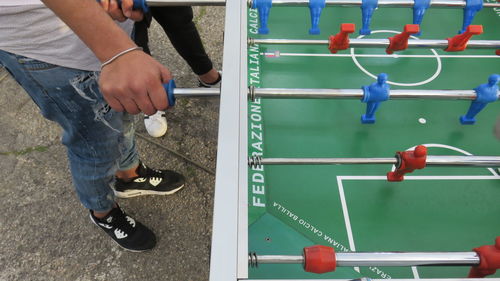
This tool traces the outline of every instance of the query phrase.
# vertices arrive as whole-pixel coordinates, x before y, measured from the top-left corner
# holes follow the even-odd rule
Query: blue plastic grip
[[[311,27],[309,30],[309,34],[314,35],[320,34],[320,30],[319,25],[321,13],[323,8],[325,8],[326,4],[326,0],[309,0],[309,5],[311,20]]]
[[[371,34],[371,32],[370,25],[372,16],[374,11],[378,6],[378,0],[362,0],[361,11],[362,9],[362,27],[359,32],[362,35],[367,35]]]
[[[361,123],[366,124],[371,124],[375,123],[375,114],[381,102],[388,100],[390,96],[390,87],[387,83],[388,76],[385,72],[378,75],[377,81],[367,86],[362,87],[364,95],[361,100],[363,103],[367,103],[366,113],[362,115],[361,119]]]
[[[272,0],[253,0],[252,4],[252,8],[258,10],[259,17],[260,21],[260,26],[258,30],[259,35],[260,34],[267,34],[269,33],[269,29],[267,26],[268,19],[270,10],[272,6]]]
[[[466,5],[464,8],[463,19],[463,23],[462,28],[459,32],[459,35],[460,34],[464,33],[469,25],[472,24],[474,18],[477,12],[479,12],[483,7],[483,0],[466,0]]]
[[[413,24],[416,24],[421,25],[424,16],[426,11],[430,6],[430,0],[414,0],[413,15]],[[413,35],[420,36],[422,32],[417,33]]]
[[[163,84],[163,86],[167,94],[167,96],[169,107],[171,107],[175,106],[176,99],[174,94],[174,90],[176,87],[175,81],[172,79],[167,83]]]
[[[479,112],[485,108],[487,104],[498,100],[498,94],[499,88],[497,84],[500,82],[500,74],[493,74],[489,76],[488,83],[483,84],[473,89],[476,93],[476,98],[471,104],[469,108],[468,112],[460,117],[460,123],[463,125],[471,125],[476,122],[475,117]]]
[[[146,3],[146,0],[133,0],[133,9],[136,10],[141,10],[145,13],[149,12],[149,8]],[[118,5],[121,6],[121,1],[123,0],[117,0]],[[97,1],[100,2],[99,0]]]

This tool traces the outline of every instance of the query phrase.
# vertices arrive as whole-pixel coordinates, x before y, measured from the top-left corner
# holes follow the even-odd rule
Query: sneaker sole
[[[127,251],[132,252],[136,252],[136,253],[149,251],[153,249],[139,250],[135,250],[126,248],[121,245],[116,241],[114,239],[110,238],[113,242],[121,248]],[[104,231],[95,221],[90,214],[89,216],[91,220],[94,224],[97,227],[103,231]]]
[[[168,191],[162,191],[164,192],[159,191],[147,190],[143,190],[133,189],[122,192],[123,191],[114,191],[115,195],[120,198],[128,198],[146,195],[170,195],[175,193],[184,187],[184,184],[179,187],[175,189]]]

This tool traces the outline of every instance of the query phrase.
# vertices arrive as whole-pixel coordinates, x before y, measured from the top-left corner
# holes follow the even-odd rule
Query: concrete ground
[[[140,118],[137,121],[138,146],[144,162],[152,167],[174,169],[187,176],[187,186],[175,195],[162,197],[149,196],[139,197],[118,201],[125,210],[154,230],[158,238],[158,245],[154,250],[144,253],[132,253],[121,249],[89,220],[87,210],[82,207],[75,195],[70,178],[65,148],[60,142],[61,132],[57,125],[42,118],[33,102],[3,68],[0,72],[0,169],[0,280],[107,280],[170,280],[181,281],[208,280],[213,200],[219,99],[200,99],[178,100],[177,106],[167,112],[169,129],[166,136],[156,139],[149,137]],[[224,7],[195,7],[195,19],[206,48],[216,67],[221,69],[224,19]],[[154,24],[150,32],[152,54],[173,72],[178,87],[197,87],[197,79],[185,62],[177,54],[158,25]]]

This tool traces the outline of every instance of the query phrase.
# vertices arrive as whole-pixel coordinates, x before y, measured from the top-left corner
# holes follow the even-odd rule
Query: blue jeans
[[[4,66],[27,92],[40,109],[44,117],[59,124],[64,130],[62,142],[66,147],[74,186],[80,200],[85,207],[94,211],[103,212],[110,210],[114,204],[115,198],[111,188],[116,170],[128,170],[138,165],[139,159],[135,145],[133,116],[125,113],[116,112],[107,105],[98,87],[99,72],[85,71],[57,66],[0,50],[0,65]]]

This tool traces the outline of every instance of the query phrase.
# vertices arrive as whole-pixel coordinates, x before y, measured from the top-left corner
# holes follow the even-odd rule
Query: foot
[[[150,116],[146,115],[144,117],[144,121],[146,129],[149,135],[153,137],[160,137],[166,134],[168,126],[167,125],[167,121],[166,116],[164,111],[157,111],[155,114]]]
[[[127,250],[135,252],[140,252],[152,249],[156,244],[156,238],[153,232],[145,226],[125,213],[118,206],[112,209],[107,215],[102,218],[97,218],[90,210],[90,218],[94,224],[95,224],[110,236],[118,245]]]
[[[169,195],[178,191],[184,187],[185,180],[183,176],[176,172],[168,170],[158,170],[149,168],[142,163],[140,163],[136,171],[138,176],[126,181],[117,177],[114,188],[116,196],[122,198],[128,198],[143,195]]]
[[[198,79],[199,81],[199,87],[208,88],[213,88],[220,87],[221,82],[222,78],[222,73],[219,71],[215,71],[213,68],[213,70],[215,73],[215,78],[212,78],[213,75],[210,76],[210,80],[208,77],[208,73],[203,75],[200,75]]]

